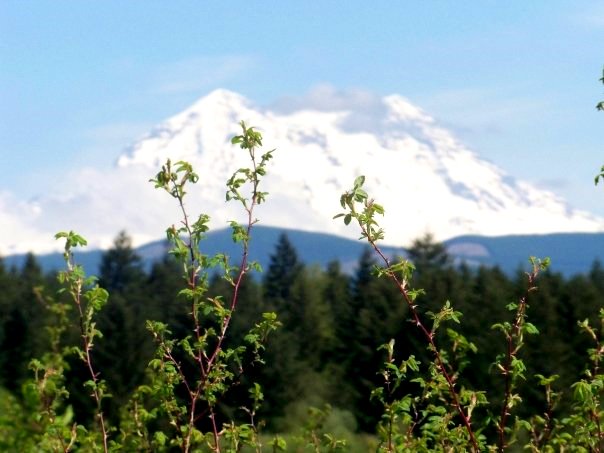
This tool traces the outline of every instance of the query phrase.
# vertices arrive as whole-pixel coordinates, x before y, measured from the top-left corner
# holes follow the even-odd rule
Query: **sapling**
[[[535,283],[538,274],[549,266],[549,259],[542,260],[531,257],[532,270],[527,274],[528,280],[528,287],[525,294],[521,297],[518,303],[512,303],[507,306],[508,310],[515,312],[513,322],[496,323],[491,327],[502,332],[506,341],[506,348],[505,353],[500,355],[496,358],[495,365],[503,376],[505,383],[504,396],[499,418],[497,422],[498,442],[498,451],[503,452],[509,444],[507,436],[512,430],[507,427],[507,422],[512,410],[521,400],[520,395],[516,393],[517,381],[526,379],[524,373],[526,369],[524,362],[519,358],[518,353],[524,345],[524,334],[539,334],[538,329],[531,323],[527,321],[527,311],[529,307],[527,303],[529,294],[537,289]]]
[[[63,291],[68,293],[77,310],[82,346],[74,350],[84,363],[90,377],[83,385],[89,389],[96,406],[95,416],[98,422],[102,439],[102,447],[104,452],[109,452],[108,440],[110,431],[105,418],[102,405],[104,399],[110,397],[107,391],[107,385],[96,369],[92,356],[92,352],[96,340],[102,337],[102,333],[96,328],[96,315],[107,302],[109,296],[107,291],[95,284],[96,278],[92,276],[87,277],[82,266],[75,263],[73,255],[73,248],[87,245],[87,241],[76,232],[60,232],[55,235],[55,239],[65,239],[65,246],[64,257],[67,267],[65,271],[59,272],[58,277],[60,283],[64,285]]]
[[[449,367],[446,359],[437,346],[435,340],[435,333],[441,322],[449,320],[458,321],[459,313],[454,311],[448,304],[439,314],[433,316],[434,323],[431,329],[427,327],[421,319],[417,308],[416,299],[423,292],[419,290],[412,290],[409,285],[413,269],[412,264],[403,260],[393,265],[378,246],[378,241],[384,238],[384,232],[379,226],[375,216],[384,214],[383,207],[370,198],[363,187],[365,180],[365,176],[359,176],[354,182],[353,188],[342,195],[339,202],[346,212],[337,215],[333,218],[342,217],[346,226],[355,220],[361,231],[361,237],[367,241],[380,258],[384,266],[378,270],[378,274],[389,278],[397,288],[404,301],[408,307],[414,324],[420,331],[427,343],[428,349],[433,353],[435,360],[435,365],[449,392],[451,403],[458,414],[467,432],[472,450],[476,452],[480,450],[478,441],[471,423],[471,413],[462,405],[461,392],[456,389],[452,371]]]
[[[178,294],[189,306],[193,334],[180,339],[172,338],[169,326],[160,322],[148,322],[148,326],[158,346],[156,357],[150,364],[156,373],[155,387],[163,409],[175,431],[171,442],[187,453],[203,443],[214,452],[221,452],[221,438],[225,435],[230,446],[228,451],[238,451],[245,442],[259,447],[258,427],[255,420],[255,414],[262,398],[259,386],[253,385],[253,407],[248,412],[251,424],[239,427],[232,423],[223,425],[218,419],[217,407],[231,386],[238,382],[244,371],[244,356],[251,354],[251,362],[261,362],[260,354],[269,333],[279,326],[274,313],[265,313],[261,322],[255,325],[245,337],[245,344],[234,347],[225,347],[225,339],[239,300],[239,294],[245,275],[254,269],[259,269],[259,265],[248,260],[251,228],[257,221],[254,215],[254,208],[265,201],[267,193],[259,190],[261,177],[265,175],[267,163],[272,157],[273,150],[257,156],[257,148],[262,146],[262,135],[241,121],[242,134],[234,137],[231,142],[248,152],[251,168],[239,168],[227,182],[226,200],[240,203],[246,214],[246,221],[243,225],[234,221],[230,222],[233,241],[242,244],[242,255],[239,265],[233,266],[226,255],[206,256],[200,249],[201,242],[209,228],[209,215],[202,214],[193,222],[185,208],[186,185],[198,182],[199,178],[189,163],[180,161],[173,165],[169,159],[152,181],[156,188],[164,190],[177,201],[182,213],[180,225],[167,228],[167,237],[172,246],[170,253],[181,263],[186,287]],[[210,273],[216,266],[221,266],[223,278],[231,284],[232,292],[229,298],[207,296]],[[210,433],[203,433],[199,428],[199,424],[210,420]],[[183,387],[186,396],[184,400],[178,394]],[[244,192],[247,187],[250,194]]]

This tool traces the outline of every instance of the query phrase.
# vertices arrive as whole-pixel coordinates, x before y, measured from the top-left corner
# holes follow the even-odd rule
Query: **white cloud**
[[[146,135],[153,125],[153,123],[145,122],[125,122],[111,123],[91,128],[82,132],[82,137],[85,143],[70,163],[72,168],[78,168],[86,166],[93,166],[98,168],[112,166],[120,153],[129,146]]]
[[[12,254],[43,249],[49,249],[51,238],[47,238],[43,228],[40,228],[40,206],[35,202],[31,202],[27,203],[16,199],[13,195],[7,192],[0,192],[0,230],[1,234],[0,247],[0,256],[4,256]]]
[[[547,190],[555,192],[564,189],[569,189],[573,185],[571,180],[567,178],[551,178],[549,179],[543,179],[536,182],[537,187]]]
[[[166,228],[181,221],[182,214],[175,200],[163,191],[154,188],[149,181],[158,169],[152,169],[145,165],[124,167],[115,167],[107,169],[78,168],[62,176],[62,187],[56,187],[41,195],[34,201],[20,201],[10,193],[0,193],[0,256],[32,251],[43,253],[62,250],[63,244],[53,239],[58,231],[76,231],[87,239],[89,248],[108,248],[119,231],[124,230],[132,237],[134,246],[138,246],[165,237]],[[203,211],[209,214],[221,212],[220,219],[237,217],[230,207],[225,207],[223,196],[215,197],[210,201],[200,195],[201,187],[190,187],[187,208],[190,215],[196,216]],[[225,223],[219,224],[212,222],[213,228],[224,227]]]
[[[151,78],[152,92],[160,94],[198,93],[215,87],[233,79],[254,67],[255,61],[253,57],[242,55],[218,56],[217,57],[203,56],[193,57],[170,63],[159,68]]]
[[[350,89],[344,90],[338,89],[329,84],[321,84],[312,88],[305,94],[301,96],[289,96],[281,98],[274,103],[271,108],[280,113],[290,113],[295,111],[308,109],[327,112],[331,112],[341,110],[371,110],[383,107],[383,99],[376,94],[366,90],[358,89]]]
[[[534,118],[535,115],[540,115],[552,108],[544,101],[539,99],[522,97],[502,97],[498,90],[482,88],[444,90],[417,99],[420,105],[427,110],[435,113],[438,119],[450,123],[456,128],[466,131],[493,134],[501,134],[503,127],[516,124],[525,123],[527,119]]]
[[[73,173],[69,179],[72,190],[62,194],[50,194],[41,203],[46,227],[51,230],[74,229],[93,238],[96,246],[107,246],[118,231],[124,229],[131,234],[136,234],[133,239],[137,245],[161,237],[165,228],[164,222],[170,212],[174,220],[178,219],[176,209],[171,205],[169,197],[154,190],[152,184],[148,182],[152,175],[147,171],[135,168],[114,168],[105,172],[86,168]]]
[[[135,168],[123,169],[116,168],[105,171],[83,168],[65,175],[63,187],[52,190],[39,197],[36,201],[24,202],[7,193],[0,194],[0,223],[1,227],[0,250],[1,255],[26,252],[34,249],[37,253],[60,250],[61,244],[54,241],[54,234],[59,231],[74,230],[88,239],[90,248],[109,246],[117,232],[123,229],[133,235],[134,243],[138,245],[163,237],[166,219],[178,220],[178,211],[171,205],[169,197],[154,190],[152,184],[147,182],[151,176],[148,171],[141,171]]]

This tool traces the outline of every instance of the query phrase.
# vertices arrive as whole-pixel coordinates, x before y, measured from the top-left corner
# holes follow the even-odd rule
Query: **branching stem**
[[[479,452],[479,446],[471,424],[470,418],[461,405],[458,394],[455,388],[455,384],[448,371],[437,347],[432,332],[427,329],[421,320],[416,306],[410,296],[406,287],[406,282],[402,281],[391,271],[388,276],[398,289],[410,311],[415,325],[417,326],[424,336],[434,354],[437,366],[441,374],[446,380],[453,405],[460,416],[469,436],[473,452]],[[384,254],[373,238],[366,226],[362,222],[358,222],[361,228],[363,233],[367,238],[370,245],[378,255],[388,269],[390,266],[390,261]],[[353,205],[351,211],[355,214]]]

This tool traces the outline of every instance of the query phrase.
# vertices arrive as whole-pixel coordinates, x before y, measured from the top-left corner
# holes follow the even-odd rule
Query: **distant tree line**
[[[414,354],[422,363],[431,361],[416,328],[406,321],[407,310],[396,290],[387,281],[373,277],[374,259],[369,249],[360,256],[353,275],[345,274],[336,260],[324,269],[303,264],[285,234],[281,236],[265,272],[245,282],[229,340],[236,344],[263,312],[275,311],[283,326],[269,340],[265,357],[267,367],[246,370],[244,380],[261,383],[266,398],[260,415],[271,431],[287,431],[301,408],[328,403],[339,410],[351,428],[372,434],[383,410],[370,400],[370,391],[382,382],[378,373],[385,355],[376,352],[379,346],[395,338],[399,359]],[[129,237],[122,232],[102,258],[98,283],[110,292],[109,303],[99,316],[98,327],[104,334],[94,348],[95,361],[112,394],[107,411],[109,417],[116,418],[135,387],[146,380],[145,370],[155,348],[144,322],[149,319],[165,321],[176,335],[188,335],[187,308],[178,297],[182,272],[170,257],[154,263],[148,272],[131,246]],[[407,252],[415,265],[414,286],[427,292],[417,300],[422,312],[437,311],[447,299],[465,316],[459,330],[479,348],[463,378],[471,387],[488,389],[490,401],[503,394],[501,377],[491,366],[494,358],[505,350],[501,335],[491,329],[492,324],[511,317],[505,307],[525,291],[526,277],[520,270],[511,278],[497,268],[454,266],[444,247],[428,237],[416,240]],[[538,281],[539,290],[530,295],[528,315],[541,334],[529,337],[521,354],[528,368],[526,376],[560,374],[556,387],[563,392],[580,376],[586,364],[589,339],[579,332],[577,322],[588,318],[596,325],[598,310],[604,306],[604,268],[596,261],[588,274],[565,278],[558,273],[545,272]],[[19,398],[21,384],[29,377],[28,362],[48,349],[45,327],[51,321],[40,293],[55,294],[59,286],[54,275],[44,275],[33,254],[28,256],[22,268],[7,268],[0,259],[0,387]],[[82,384],[87,378],[75,357],[67,379],[72,407],[80,418],[92,417],[91,401]],[[540,413],[544,406],[543,393],[534,382],[520,383],[525,403],[520,410]],[[217,276],[211,283],[209,296],[230,294],[231,286]],[[221,407],[224,416],[238,418],[238,405],[224,401]],[[233,387],[229,401],[238,401],[238,392],[244,393],[247,385]],[[74,343],[79,340],[76,328],[69,335]],[[414,392],[413,382],[399,392]],[[562,414],[567,408],[562,406],[555,409]]]

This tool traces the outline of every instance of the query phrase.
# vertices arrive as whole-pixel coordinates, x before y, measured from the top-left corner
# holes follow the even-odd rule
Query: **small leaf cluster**
[[[352,190],[346,192],[341,196],[340,203],[343,209],[349,210],[344,213],[337,214],[333,219],[343,217],[344,225],[349,225],[353,218],[359,223],[361,229],[361,239],[365,238],[373,243],[384,238],[384,231],[379,227],[375,218],[376,214],[384,215],[384,208],[369,197],[363,186],[365,182],[365,176],[360,176],[355,179]]]
[[[262,135],[252,127],[247,127],[245,122],[241,121],[242,134],[232,137],[231,144],[237,144],[243,149],[247,150],[252,164],[252,168],[241,168],[237,170],[227,182],[226,201],[235,200],[240,202],[248,213],[253,206],[265,202],[268,193],[259,191],[258,186],[261,177],[266,175],[266,168],[270,159],[272,159],[274,150],[267,151],[260,156],[260,160],[258,162],[255,153],[257,148],[262,146]],[[241,187],[248,183],[252,185],[251,195],[251,201],[240,192]]]
[[[598,184],[601,179],[604,179],[604,166],[602,166],[600,170],[599,174],[596,175],[594,180],[596,185]],[[600,111],[604,111],[604,101],[601,101],[596,105],[596,109]],[[603,71],[602,76],[599,80],[604,84],[604,68]]]
[[[600,101],[596,106],[596,109],[602,111],[604,111],[604,101]],[[603,76],[599,79],[604,85],[604,69],[602,75]]]

